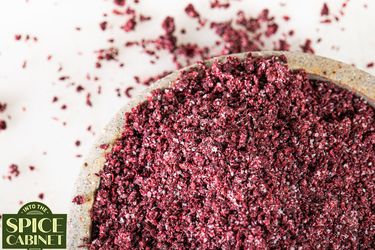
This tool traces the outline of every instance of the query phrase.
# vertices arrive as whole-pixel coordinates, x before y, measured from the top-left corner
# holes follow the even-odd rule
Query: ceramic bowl
[[[94,199],[95,194],[100,182],[100,178],[96,174],[103,168],[105,161],[105,154],[111,151],[111,146],[121,135],[124,124],[125,113],[130,111],[133,107],[146,100],[146,98],[150,93],[154,89],[170,87],[178,76],[179,72],[177,71],[157,81],[140,96],[124,107],[120,109],[116,115],[104,129],[96,141],[86,158],[81,168],[81,172],[75,185],[74,196],[82,195],[85,201],[82,205],[72,204],[72,208],[68,218],[68,249],[77,249],[81,246],[90,241],[92,224],[90,214]],[[340,86],[353,92],[367,100],[371,105],[375,105],[375,77],[350,65],[330,59],[314,55],[295,52],[285,52],[262,51],[258,52],[250,52],[254,56],[260,56],[285,55],[288,60],[288,65],[290,69],[304,69],[312,78],[324,78]],[[223,56],[206,61],[207,64],[211,64],[215,60],[225,60],[227,56]],[[248,53],[235,54],[229,55],[242,59],[246,57]],[[104,144],[109,144],[108,148],[99,147]],[[188,67],[194,67],[194,65]]]

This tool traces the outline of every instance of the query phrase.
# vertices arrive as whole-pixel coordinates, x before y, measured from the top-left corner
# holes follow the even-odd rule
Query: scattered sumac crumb
[[[224,62],[215,62],[210,66],[201,63],[195,68],[182,72],[171,88],[155,90],[147,100],[126,113],[122,136],[114,142],[102,170],[98,174],[101,178],[92,209],[92,236],[89,249],[342,249],[372,249],[375,235],[374,219],[375,109],[354,94],[325,81],[311,80],[303,70],[288,70],[285,57],[255,58],[250,56],[242,61],[233,57]]]
[[[329,14],[329,9],[327,3],[324,3],[322,8],[321,11],[321,16],[328,16]]]
[[[124,92],[127,97],[130,98],[132,97],[131,92],[134,88],[132,87],[127,87]]]
[[[187,5],[185,9],[185,13],[189,16],[195,18],[199,18],[200,15],[199,14],[195,9],[195,8],[191,3]]]
[[[34,171],[35,170],[35,166],[30,165],[29,168],[30,171]]]
[[[68,76],[63,76],[59,77],[59,79],[60,81],[64,81],[70,79],[70,77]]]
[[[105,31],[107,28],[107,23],[108,25],[107,21],[104,21],[99,24],[102,31]]]
[[[124,0],[114,0],[114,3],[119,6],[125,6],[126,1]]]
[[[39,199],[42,200],[44,199],[44,193],[40,193],[38,196]]]
[[[114,60],[117,61],[118,52],[118,48],[112,47],[111,47],[107,49],[101,49],[97,51],[97,57],[98,61],[97,64],[100,64],[100,61],[107,60],[105,61],[110,61]]]
[[[11,164],[9,167],[9,171],[10,175],[15,176],[13,177],[18,177],[20,173],[20,171],[18,165],[14,164]]]
[[[18,165],[14,164],[11,164],[8,169],[8,175],[3,177],[7,179],[9,180],[13,180],[11,179],[18,177],[20,175],[20,171]]]
[[[270,24],[267,27],[267,29],[265,33],[266,36],[269,37],[273,35],[277,32],[278,28],[278,25],[274,23]]]
[[[8,129],[7,128],[7,124],[6,120],[5,120],[0,117],[0,131]],[[1,103],[0,101],[0,113],[4,113],[5,112],[7,108],[7,104],[5,103]],[[8,116],[8,120],[10,117],[11,116]]]
[[[92,104],[91,98],[91,94],[89,93],[87,93],[86,98],[86,105],[90,107],[94,106]]]
[[[80,140],[76,140],[75,142],[75,146],[78,147],[81,145],[81,141]]]
[[[188,4],[185,8],[185,12],[188,16],[192,18],[196,18],[198,21],[201,27],[202,26],[206,23],[206,21],[202,19],[200,14],[198,13],[193,4],[189,3],[191,4]]]
[[[300,46],[303,52],[308,53],[314,54],[315,52],[313,48],[312,47],[312,40],[310,39],[306,39],[305,43],[304,44]]]
[[[5,130],[7,128],[7,124],[5,120],[1,120],[0,118],[0,131],[3,130]]]
[[[135,17],[131,17],[122,27],[122,28],[125,32],[129,32],[134,30],[136,26],[136,22]]]
[[[78,195],[74,197],[72,201],[74,203],[78,205],[80,205],[84,203],[85,201],[85,199],[83,195]]]
[[[198,19],[201,26],[208,23],[207,27],[210,31],[217,35],[218,40],[213,40],[210,45],[204,45],[194,42],[187,43],[178,35],[176,31],[187,32],[183,28],[177,27],[173,17],[167,15],[162,21],[160,34],[155,38],[145,37],[138,40],[124,42],[124,47],[139,47],[143,52],[151,57],[150,63],[154,65],[164,51],[168,53],[172,56],[172,61],[177,69],[187,66],[200,60],[204,60],[215,56],[232,53],[262,50],[289,50],[291,46],[285,37],[281,42],[277,35],[279,27],[278,19],[273,16],[267,8],[256,15],[248,15],[246,10],[240,10],[231,18],[224,20],[217,21],[209,16],[205,16],[197,11],[193,4],[190,3],[183,9],[190,17]],[[142,19],[142,14],[137,10],[127,6],[128,7],[121,9],[116,8],[112,14],[126,16],[131,20],[137,21]],[[226,8],[230,7],[229,1],[211,1],[211,8],[221,7]],[[135,77],[137,83],[149,84],[163,74],[156,74],[156,76],[151,76],[149,81],[143,81]],[[105,56],[107,49],[101,50],[101,58],[96,63],[97,68],[102,67],[102,60]],[[308,47],[304,46],[305,50],[310,52],[313,51],[310,43]],[[126,31],[132,30],[133,25],[132,21],[129,24],[131,28],[125,28]],[[289,16],[284,16],[284,20],[289,20]],[[117,49],[114,58],[119,54]],[[288,35],[294,35],[294,31]],[[122,25],[122,29],[127,26]]]
[[[374,62],[371,62],[366,65],[367,68],[371,68],[374,67]]]
[[[14,37],[16,41],[21,41],[23,37],[23,41],[25,41],[26,42],[32,40],[30,41],[38,42],[38,37],[27,34],[26,35],[16,34]]]
[[[223,2],[222,2],[219,0],[212,0],[210,3],[210,7],[214,9],[215,8],[224,8],[226,9],[230,7],[230,3],[229,0],[227,0]]]
[[[6,110],[7,106],[7,104],[5,103],[1,103],[0,101],[0,113],[4,112]]]
[[[85,89],[84,88],[82,85],[78,85],[76,88],[76,92],[80,93],[81,92]]]
[[[25,60],[22,65],[22,67],[24,70],[27,66],[27,61]]]
[[[141,22],[143,22],[148,21],[152,19],[151,16],[146,16],[142,14],[140,14],[139,18]]]
[[[290,20],[290,16],[284,15],[283,18],[285,21],[289,21]]]

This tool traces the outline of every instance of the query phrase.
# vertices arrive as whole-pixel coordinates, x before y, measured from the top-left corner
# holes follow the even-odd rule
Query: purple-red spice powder
[[[290,71],[286,64],[286,59],[282,57],[258,58],[249,57],[243,61],[231,57],[225,62],[214,62],[212,66],[201,64],[196,68],[182,73],[171,88],[155,90],[146,102],[140,104],[127,113],[123,133],[107,155],[104,168],[100,173],[101,180],[92,209],[92,238],[89,244],[90,249],[279,249],[283,248],[360,249],[374,249],[375,226],[374,196],[375,132],[375,110],[357,96],[328,82],[311,80],[304,71]],[[82,200],[76,197],[75,202],[79,204]]]

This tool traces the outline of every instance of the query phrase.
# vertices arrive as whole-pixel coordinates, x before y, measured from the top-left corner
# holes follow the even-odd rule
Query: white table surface
[[[106,32],[100,31],[98,23],[104,20],[103,13],[109,13],[114,7],[111,1],[93,0],[0,0],[0,102],[7,102],[9,107],[5,115],[11,115],[11,120],[7,119],[8,129],[0,133],[0,214],[5,213],[16,213],[20,207],[19,203],[37,200],[40,193],[44,193],[44,201],[54,212],[63,213],[68,212],[71,201],[72,188],[84,158],[76,158],[77,154],[86,155],[95,137],[85,129],[90,125],[97,134],[118,109],[130,100],[126,97],[117,98],[114,88],[119,88],[123,90],[128,86],[136,86],[136,92],[145,88],[134,82],[133,75],[149,76],[164,69],[174,69],[169,60],[163,60],[156,66],[150,66],[147,59],[138,48],[124,51],[120,50],[120,59],[125,62],[125,67],[121,70],[116,63],[104,63],[102,69],[94,69],[95,50],[108,47],[107,39],[113,36],[116,40],[115,44],[120,47],[126,41],[136,37],[157,36],[161,22],[166,15],[173,15],[179,27],[188,27],[192,24],[182,9],[191,1],[200,13],[209,13],[211,19],[223,20],[235,14],[238,9],[244,8],[248,14],[257,14],[262,9],[266,7],[281,20],[282,15],[289,15],[291,20],[280,27],[281,31],[295,30],[295,37],[291,39],[294,48],[304,42],[306,38],[322,38],[322,43],[312,45],[318,54],[354,64],[358,67],[374,74],[375,69],[366,68],[367,63],[375,60],[375,1],[366,0],[354,0],[350,2],[340,22],[327,25],[320,24],[320,12],[323,1],[314,0],[304,1],[299,0],[265,1],[232,1],[233,9],[210,11],[208,1],[142,0],[137,9],[141,12],[153,17],[152,21],[137,26],[136,32],[129,33],[121,32],[118,28],[124,20],[112,15],[107,19],[113,26]],[[77,94],[73,87],[67,86],[73,81],[80,84],[92,93],[93,108],[85,105],[85,94]],[[12,163],[18,164],[22,173],[11,181],[1,178],[8,173],[8,166]],[[38,36],[38,42],[16,42],[14,38],[15,34],[28,34]],[[186,38],[192,41],[198,40],[203,44],[216,36],[210,31],[202,35]],[[332,12],[337,12],[338,7],[343,1],[328,1]],[[101,78],[97,82],[86,80],[87,73]],[[61,75],[70,75],[71,79],[65,82],[57,81]],[[56,105],[51,103],[53,96],[58,96],[60,100]],[[95,94],[99,84],[103,90],[101,95]],[[36,171],[29,171],[28,165],[35,165]],[[81,141],[81,147],[74,146],[76,139]],[[59,108],[64,103],[69,107],[64,111]],[[22,70],[22,63],[27,60],[27,68]],[[46,59],[50,53],[53,57],[50,62]],[[60,65],[64,67],[61,73],[57,71]],[[81,27],[81,32],[76,31],[76,27]],[[62,126],[64,120],[68,125]],[[286,3],[284,7],[279,3]]]

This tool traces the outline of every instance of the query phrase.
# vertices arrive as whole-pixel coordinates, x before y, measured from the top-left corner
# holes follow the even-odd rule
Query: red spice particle
[[[279,42],[279,46],[275,48],[277,49],[275,50],[285,51],[289,51],[290,47],[290,45],[286,40],[280,39]]]
[[[29,168],[30,171],[34,171],[35,170],[35,166],[30,165]]]
[[[21,40],[22,36],[20,34],[16,34],[15,37],[16,42],[17,41]]]
[[[75,146],[79,147],[81,144],[82,143],[78,140],[75,141]]]
[[[210,8],[214,9],[215,8],[222,8],[226,9],[230,7],[230,3],[229,1],[221,2],[219,1],[221,0],[214,0],[210,2]]]
[[[78,85],[76,88],[76,92],[80,93],[80,92],[84,91],[84,87],[82,85]]]
[[[286,21],[289,21],[290,19],[290,17],[286,15],[284,17],[283,15],[283,19]]]
[[[130,98],[132,97],[130,92],[135,88],[131,87],[128,87],[124,90],[126,91],[124,92],[127,97]]]
[[[325,3],[324,3],[322,8],[321,11],[321,16],[328,16],[329,14],[329,9],[327,4]]]
[[[198,21],[201,27],[205,25],[206,21],[202,19],[200,15],[192,4],[188,4],[186,8],[185,9],[185,13],[189,16],[193,18],[199,19],[198,20]]]
[[[104,31],[108,28],[107,27],[108,22],[106,21],[104,21],[100,23],[100,27],[102,31]]]
[[[80,205],[84,203],[85,201],[85,199],[83,195],[78,195],[74,197],[72,201],[74,203],[78,205]]]
[[[70,77],[68,76],[63,76],[59,77],[59,79],[60,81],[64,81],[70,79]]]
[[[122,27],[122,28],[125,32],[129,32],[134,30],[136,26],[136,22],[135,17],[133,17],[129,19]]]
[[[114,0],[114,3],[119,6],[125,6],[126,1],[124,0]]]
[[[6,110],[7,106],[7,104],[5,103],[1,103],[0,101],[0,113],[4,112]]]
[[[175,27],[174,18],[169,16],[168,16],[163,20],[162,25],[162,27],[166,34],[170,34],[174,32],[175,31]]]
[[[113,60],[117,60],[118,53],[119,53],[118,49],[114,47],[111,47],[107,49],[102,49],[98,51],[97,52],[97,58],[100,62],[100,60],[105,60],[109,61]]]
[[[146,16],[142,14],[139,16],[141,22],[143,22],[151,20],[151,16]]]
[[[310,80],[306,72],[287,69],[285,57],[257,58],[249,57],[243,61],[233,58],[207,66],[201,62],[196,68],[183,72],[170,88],[155,90],[147,101],[133,108],[131,112],[126,113],[122,135],[113,145],[102,170],[99,174],[101,180],[92,209],[92,235],[90,249],[266,249],[297,248],[301,246],[342,249],[348,246],[357,249],[371,249],[375,235],[373,224],[373,197],[375,193],[373,178],[375,159],[375,110],[356,95],[329,82]]]
[[[278,28],[278,25],[274,23],[273,24],[269,24],[267,27],[267,29],[265,33],[266,36],[269,37],[273,35],[277,32]]]
[[[54,103],[58,102],[59,98],[56,96],[54,96],[52,100],[52,103]]]
[[[40,193],[38,196],[39,199],[42,200],[44,199],[44,193]]]
[[[189,3],[185,9],[185,13],[189,16],[195,18],[199,18],[200,15],[199,14],[196,10],[194,6],[190,3],[190,5]]]
[[[86,105],[90,107],[92,107],[93,106],[91,100],[91,95],[89,92],[86,96]]]
[[[1,120],[0,118],[0,131],[3,130],[5,130],[7,128],[7,124],[5,120]]]
[[[9,174],[8,179],[11,180],[13,176],[14,177],[18,177],[20,175],[20,171],[18,165],[14,164],[11,164],[9,167]]]
[[[303,51],[303,52],[307,53],[311,53],[314,54],[315,52],[311,45],[312,45],[312,43],[311,39],[306,39],[305,43],[304,44],[300,46]]]
[[[135,81],[135,82],[139,84],[140,83],[141,83],[140,77],[139,76],[135,76],[133,77]]]
[[[374,67],[374,62],[371,62],[366,65],[367,68],[371,68]]]
[[[62,110],[66,110],[67,109],[67,105],[65,104],[64,103],[61,107]]]

